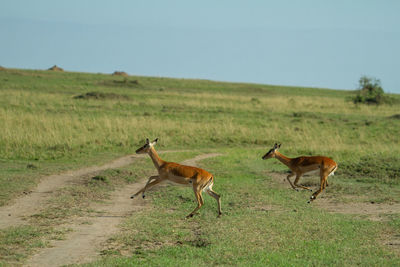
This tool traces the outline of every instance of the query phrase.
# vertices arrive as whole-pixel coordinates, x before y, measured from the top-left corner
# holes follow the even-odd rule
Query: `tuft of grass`
[[[97,182],[101,182],[109,184],[110,183],[109,179],[105,176],[99,175],[97,175],[93,177],[92,178],[91,182],[95,183]]]
[[[35,164],[29,163],[29,165],[28,163],[26,167],[29,169],[37,169],[38,168]]]

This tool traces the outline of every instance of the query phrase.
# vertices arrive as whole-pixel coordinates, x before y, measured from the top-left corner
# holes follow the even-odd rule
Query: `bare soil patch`
[[[390,204],[385,203],[363,202],[357,202],[357,198],[354,198],[354,202],[344,203],[338,202],[333,199],[328,197],[324,197],[315,201],[316,206],[323,209],[327,210],[329,212],[358,215],[366,218],[373,221],[382,221],[387,220],[387,215],[400,214],[400,204],[396,203]],[[353,199],[350,195],[347,199]]]
[[[220,156],[222,154],[216,153],[208,153],[210,154],[205,154],[197,156],[191,159],[186,160],[182,162],[181,163],[181,164],[191,166],[197,166],[197,162],[204,159],[214,157]]]
[[[114,192],[106,203],[98,203],[91,206],[91,209],[96,210],[96,215],[91,217],[83,217],[75,219],[72,223],[64,226],[72,229],[71,233],[66,236],[65,240],[59,240],[50,242],[52,247],[43,250],[31,258],[28,262],[28,266],[61,266],[69,264],[89,262],[95,259],[100,253],[101,243],[105,242],[110,236],[118,231],[118,226],[124,218],[139,210],[145,206],[144,200],[140,198],[133,203],[129,198],[130,194],[138,190],[142,187],[142,183],[134,183]]]

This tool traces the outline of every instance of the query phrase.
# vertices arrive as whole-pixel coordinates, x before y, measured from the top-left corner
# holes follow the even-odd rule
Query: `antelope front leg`
[[[298,191],[298,189],[296,189],[294,185],[292,183],[289,178],[295,175],[294,174],[293,172],[291,173],[287,176],[287,179],[291,186],[294,190]]]
[[[148,187],[150,182],[152,181],[150,180],[156,180],[160,177],[158,176],[153,176],[149,177],[149,178],[146,184],[143,188],[133,195],[131,196],[131,200],[132,199],[138,195],[139,194],[143,192],[143,193],[142,197],[144,198],[145,197],[144,193],[147,188]]]

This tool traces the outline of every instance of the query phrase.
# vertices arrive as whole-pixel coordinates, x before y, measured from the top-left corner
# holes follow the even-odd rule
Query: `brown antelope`
[[[190,166],[187,166],[172,162],[166,162],[160,158],[154,148],[154,145],[158,142],[158,138],[149,143],[149,139],[146,139],[146,143],[135,152],[138,154],[148,153],[152,160],[158,172],[158,175],[149,177],[146,186],[130,197],[135,198],[138,194],[142,193],[142,197],[145,198],[145,191],[151,187],[163,181],[168,180],[180,184],[188,185],[191,184],[197,201],[197,206],[186,218],[192,217],[201,207],[204,203],[202,195],[202,191],[204,191],[212,197],[215,198],[218,204],[218,217],[222,214],[221,207],[220,196],[212,190],[214,180],[214,176],[210,173],[202,169]]]
[[[328,176],[334,175],[334,170],[335,172],[338,166],[336,162],[329,158],[324,156],[302,156],[295,158],[289,158],[278,152],[279,147],[280,149],[281,144],[275,143],[274,147],[267,152],[262,158],[263,160],[271,158],[276,158],[284,164],[290,168],[291,172],[287,177],[287,179],[293,189],[298,190],[296,187],[298,187],[312,191],[313,190],[309,188],[298,184],[299,179],[303,174],[319,170],[320,178],[320,188],[315,192],[313,194],[308,202],[309,203],[316,199],[316,198],[328,184]],[[293,185],[289,178],[293,176],[296,175],[295,180]]]

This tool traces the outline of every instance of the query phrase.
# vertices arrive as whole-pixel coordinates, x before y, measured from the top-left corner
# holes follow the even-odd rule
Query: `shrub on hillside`
[[[355,104],[359,103],[374,104],[382,104],[384,100],[384,92],[379,79],[369,77],[365,76],[362,76],[359,81],[359,83],[358,94],[352,99]]]

